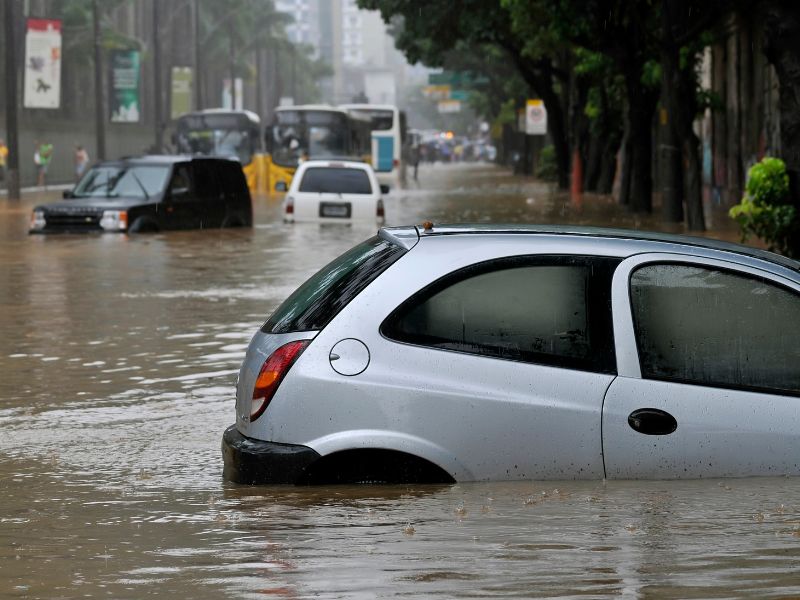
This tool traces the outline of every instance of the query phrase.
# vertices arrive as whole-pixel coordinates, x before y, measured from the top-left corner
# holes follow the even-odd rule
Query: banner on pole
[[[116,50],[111,53],[111,76],[110,113],[111,122],[118,123],[139,123],[141,113],[139,84],[140,76],[140,52],[133,50]]]
[[[28,18],[27,25],[25,47],[25,59],[24,90],[23,107],[30,108],[58,109],[60,105],[61,45],[61,21],[56,19],[42,19]]]
[[[173,66],[171,76],[171,117],[173,120],[191,111],[192,99],[193,72],[191,67],[185,67]]]

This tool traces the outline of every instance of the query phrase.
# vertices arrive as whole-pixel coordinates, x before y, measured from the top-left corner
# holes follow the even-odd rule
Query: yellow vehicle
[[[261,139],[261,123],[257,114],[244,110],[208,109],[182,115],[177,119],[175,135],[173,139],[178,153],[206,156],[225,156],[238,159],[242,166],[251,194],[264,194],[267,190],[267,181],[265,169],[266,160]]]
[[[287,191],[299,162],[310,159],[345,158],[369,161],[371,148],[371,123],[369,119],[344,110],[325,105],[303,105],[276,108],[273,124],[266,130],[266,144],[267,148],[266,167],[269,192]]]

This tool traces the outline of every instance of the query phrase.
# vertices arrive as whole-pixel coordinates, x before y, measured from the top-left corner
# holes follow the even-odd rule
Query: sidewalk
[[[38,186],[25,187],[21,188],[21,193],[30,193],[50,191],[59,191],[71,189],[74,185],[74,183],[64,183],[60,184],[47,185],[46,187]],[[7,188],[0,188],[0,197],[7,198]]]

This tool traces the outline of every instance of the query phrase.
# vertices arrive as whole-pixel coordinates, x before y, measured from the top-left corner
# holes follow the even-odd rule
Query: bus
[[[266,182],[264,170],[265,158],[263,150],[260,119],[254,112],[244,110],[208,109],[181,115],[177,120],[173,142],[178,153],[206,156],[224,156],[238,159],[242,166],[251,194],[265,193],[266,189]]]
[[[299,163],[305,160],[331,158],[351,159],[369,161],[370,151],[371,121],[362,115],[353,115],[345,110],[326,105],[301,105],[276,108],[272,125],[265,133],[267,150],[266,165],[269,192],[287,191]]]
[[[376,172],[380,183],[393,187],[406,184],[406,120],[405,113],[393,105],[361,104],[345,104],[340,107],[351,114],[369,118],[372,124],[371,145],[372,166]]]

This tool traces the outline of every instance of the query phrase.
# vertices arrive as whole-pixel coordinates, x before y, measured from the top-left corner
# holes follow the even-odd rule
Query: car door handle
[[[677,421],[672,415],[665,411],[653,408],[642,408],[634,411],[628,416],[628,423],[631,428],[640,433],[647,435],[667,435],[673,433],[677,428]]]

